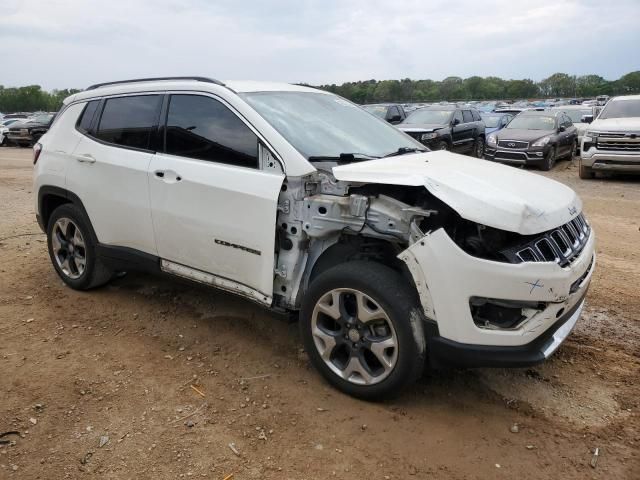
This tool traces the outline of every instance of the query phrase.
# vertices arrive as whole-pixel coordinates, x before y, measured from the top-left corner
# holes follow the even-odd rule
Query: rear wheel
[[[84,290],[99,286],[107,282],[111,277],[112,273],[100,260],[96,254],[96,244],[93,238],[92,233],[83,213],[79,208],[71,204],[65,204],[54,210],[49,220],[47,230],[48,248],[51,260],[56,271],[63,281],[73,289]]]
[[[300,318],[301,335],[312,363],[331,384],[346,393],[363,399],[372,400],[388,397],[397,394],[405,386],[420,376],[424,366],[425,345],[422,320],[415,293],[400,274],[386,266],[371,262],[355,261],[335,266],[319,275],[311,284],[303,302]]]
[[[546,157],[541,167],[543,171],[548,171],[552,170],[555,165],[557,157],[557,151],[556,147],[552,147]]]
[[[476,140],[474,146],[473,155],[478,158],[484,158],[485,142],[485,141],[484,137],[479,136]]]
[[[576,140],[573,144],[568,157],[570,161],[577,156],[578,145]]]
[[[579,161],[579,177],[582,179],[594,179],[596,175],[592,168],[583,165],[582,160],[581,158]]]

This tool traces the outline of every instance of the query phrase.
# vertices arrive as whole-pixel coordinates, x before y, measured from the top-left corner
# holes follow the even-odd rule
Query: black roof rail
[[[156,81],[181,80],[192,80],[202,82],[211,83],[222,86],[226,86],[218,80],[210,78],[197,76],[177,76],[175,77],[158,77],[142,78],[125,80],[108,82],[100,83],[89,86],[86,90],[92,90],[103,87],[113,85],[141,82]]]

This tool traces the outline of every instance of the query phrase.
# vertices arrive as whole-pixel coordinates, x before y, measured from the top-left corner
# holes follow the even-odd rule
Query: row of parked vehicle
[[[10,146],[12,145],[24,147],[34,146],[38,142],[39,138],[47,132],[55,116],[55,112],[38,112],[34,113],[16,113],[4,115],[0,114],[0,146]]]
[[[564,158],[571,159],[580,153],[579,172],[581,178],[594,178],[597,171],[628,173],[640,172],[640,96],[615,97],[603,107],[600,100],[549,107],[497,105],[493,112],[482,112],[470,105],[440,104],[423,107],[407,113],[402,104],[386,104],[364,105],[364,109],[377,116],[386,120],[432,150],[449,150],[491,160],[518,166],[535,166],[545,170],[551,170],[557,161]]]

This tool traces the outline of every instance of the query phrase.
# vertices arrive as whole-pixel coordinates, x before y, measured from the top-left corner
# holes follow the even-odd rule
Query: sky
[[[442,79],[448,76],[497,76],[505,78],[541,80],[558,71],[575,75],[595,73],[611,80],[640,68],[640,0],[267,0],[4,0],[0,6],[0,84],[7,87],[37,84],[46,89],[83,88],[95,82],[152,76],[197,75],[222,79],[243,79],[309,83],[314,85],[372,79]]]

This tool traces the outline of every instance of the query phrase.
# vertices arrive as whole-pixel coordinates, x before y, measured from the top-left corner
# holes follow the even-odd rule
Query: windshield
[[[380,118],[385,118],[387,110],[387,108],[383,106],[369,105],[363,105],[362,108],[363,108],[370,113]]]
[[[617,118],[640,117],[640,99],[631,99],[627,100],[619,99],[617,100],[609,101],[598,118],[601,119]]]
[[[355,153],[364,156],[380,157],[397,151],[401,148],[416,149],[425,149],[422,145],[387,123],[377,119],[353,103],[332,94],[299,92],[283,92],[253,92],[240,95],[305,157],[337,157],[341,154]]]
[[[413,112],[404,120],[403,124],[433,124],[444,125],[449,124],[453,111],[449,110],[440,110],[422,109]]]
[[[566,109],[568,110],[563,110],[566,115],[569,116],[573,123],[580,123],[583,116],[586,115],[593,115],[593,111],[590,109]]]
[[[51,114],[42,114],[44,115],[39,115],[32,119],[32,122],[37,123],[48,123],[51,119],[54,116]]]
[[[494,128],[500,126],[500,122],[501,116],[493,116],[485,115],[481,114],[481,117],[486,127],[490,128]]]
[[[552,117],[528,115],[530,116],[520,114],[512,119],[509,124],[504,128],[511,129],[543,130],[553,130],[555,127],[555,119]]]

